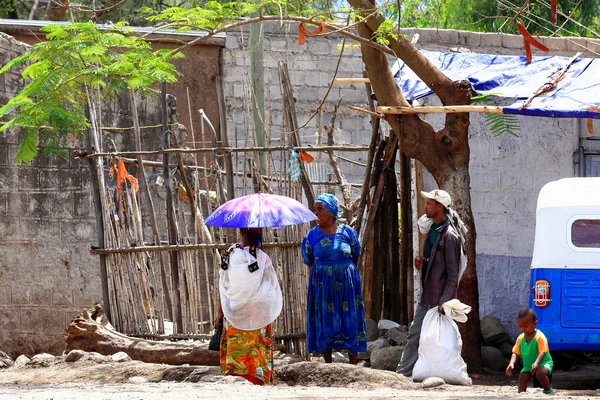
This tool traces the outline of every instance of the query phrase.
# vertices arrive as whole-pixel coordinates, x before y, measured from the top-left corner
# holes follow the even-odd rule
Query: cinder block
[[[228,49],[237,49],[240,47],[238,38],[234,34],[228,33],[226,34],[225,47]]]
[[[538,40],[548,47],[551,53],[558,52],[563,52],[567,51],[567,42],[566,38],[546,37],[542,37]]]
[[[524,191],[528,193],[530,192],[533,186],[533,176],[525,171],[519,170],[506,170],[502,172],[500,183],[500,187],[501,191],[520,192]]]
[[[9,166],[9,146],[6,144],[0,144],[0,166]],[[1,81],[0,84],[2,83]]]
[[[19,189],[23,190],[27,190],[38,189],[39,185],[39,177],[37,168],[28,167],[24,167],[20,166],[22,167],[17,167],[18,178],[19,186],[18,184]]]
[[[329,41],[318,37],[308,37],[307,39],[308,51],[313,54],[318,56],[321,55],[330,55],[334,49],[336,49],[337,45],[335,45]]]
[[[301,87],[296,94],[295,98],[299,101],[314,102],[319,100],[320,96],[319,92],[316,88],[306,87]]]
[[[596,39],[592,39],[588,38],[587,41],[587,46],[589,50],[588,53],[591,53],[591,55],[586,55],[586,57],[598,57],[600,54],[600,40]]]
[[[505,34],[501,34],[501,37],[502,47],[510,49],[522,49],[524,45],[523,39],[522,36],[518,35]]]
[[[481,36],[478,32],[458,31],[458,40],[460,45],[466,46],[470,48],[477,47],[481,46]]]
[[[69,290],[61,288],[55,288],[53,291],[52,301],[52,305],[56,307],[74,307],[72,296],[72,292]]]
[[[497,33],[477,33],[480,37],[480,46],[483,47],[502,47],[502,35]]]
[[[60,173],[58,169],[40,168],[39,175],[40,173],[40,188],[47,190],[60,190]]]
[[[29,193],[28,210],[28,216],[33,217],[51,217],[54,211],[55,204],[52,196],[47,193]]]
[[[75,217],[89,217],[93,216],[92,210],[94,209],[93,201],[92,197],[89,192],[73,192],[74,214]]]
[[[4,284],[0,285],[0,306],[7,306],[11,305],[12,301],[11,290],[11,284]]]
[[[19,222],[18,217],[9,216],[5,216],[0,219],[0,237],[4,240],[14,240],[18,238],[20,233],[19,228]]]
[[[579,52],[583,52],[587,51],[587,39],[583,38],[567,38],[566,41],[567,52],[574,53]]]
[[[94,241],[95,237],[95,225],[91,224],[87,221],[62,221],[61,224],[61,238],[63,242],[70,243],[79,242],[77,243],[86,242],[90,242]]]
[[[7,332],[18,332],[20,328],[20,321],[19,314],[18,310],[11,308],[6,307],[2,307],[0,310],[0,331]]]

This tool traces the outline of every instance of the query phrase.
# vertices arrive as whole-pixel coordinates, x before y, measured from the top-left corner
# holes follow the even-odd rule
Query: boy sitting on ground
[[[512,351],[513,353],[509,364],[506,370],[506,374],[510,376],[514,368],[514,365],[517,360],[517,356],[521,356],[523,365],[518,381],[518,392],[525,392],[527,388],[527,384],[531,377],[536,378],[544,389],[542,393],[549,394],[555,394],[551,386],[551,377],[553,366],[553,362],[549,350],[548,341],[542,332],[536,329],[537,323],[537,315],[531,308],[522,308],[517,316],[517,325],[522,333],[517,339]]]

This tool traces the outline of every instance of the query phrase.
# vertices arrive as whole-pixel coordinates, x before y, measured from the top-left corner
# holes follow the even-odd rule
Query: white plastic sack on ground
[[[419,345],[418,360],[414,367],[412,377],[414,381],[421,381],[430,377],[438,377],[443,379],[446,383],[471,386],[472,382],[467,373],[467,366],[461,356],[462,340],[457,326],[454,320],[463,322],[467,320],[466,314],[470,311],[471,307],[459,302],[456,298],[443,304],[445,315],[440,314],[436,307],[429,310],[425,316],[422,327]]]
[[[400,326],[400,324],[396,322],[389,320],[385,319],[381,319],[378,323],[378,329],[392,329]]]

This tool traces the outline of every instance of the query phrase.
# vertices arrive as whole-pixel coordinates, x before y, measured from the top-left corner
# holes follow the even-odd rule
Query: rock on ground
[[[421,384],[422,388],[431,388],[441,386],[445,384],[446,383],[442,378],[434,377],[429,377],[424,380]]]
[[[486,345],[498,346],[505,342],[511,342],[510,336],[504,327],[501,323],[496,317],[489,315],[482,317],[480,323],[481,331],[484,341]]]
[[[33,356],[31,360],[31,364],[32,364],[45,367],[50,365],[56,358],[54,355],[46,353],[41,353]]]
[[[402,332],[401,327],[397,327],[388,330],[385,335],[385,337],[391,345],[400,345],[402,346],[406,345],[408,336],[408,332],[403,331]]]
[[[65,359],[65,362],[73,362],[77,361],[87,354],[86,353],[85,351],[75,349],[70,351],[67,355]]]
[[[377,322],[371,319],[366,319],[367,340],[368,342],[377,340],[379,337],[379,333],[378,326]]]
[[[379,349],[384,349],[382,348],[390,347],[389,341],[384,338],[380,338],[372,342],[368,342],[367,345],[367,351],[368,353],[372,353],[372,351]]]
[[[20,355],[15,361],[15,366],[17,367],[21,367],[27,365],[31,360],[30,358],[24,355]]]
[[[10,356],[2,351],[0,351],[0,369],[7,368],[14,366],[14,362]]]
[[[277,380],[285,382],[291,386],[299,385],[306,386],[341,387],[390,387],[400,389],[409,389],[418,387],[407,378],[394,372],[377,370],[348,364],[332,364],[309,362],[303,362],[294,364],[282,366],[275,369],[275,376]]]
[[[371,352],[371,356],[370,360],[372,368],[382,370],[395,371],[400,361],[404,347],[405,346],[391,346],[386,348],[374,350]]]
[[[510,358],[512,355],[512,351],[513,347],[514,346],[509,343],[505,342],[506,343],[502,343],[499,348],[502,353],[505,356],[503,357]]]
[[[117,352],[111,356],[113,362],[127,362],[131,361],[131,359],[129,355],[127,353],[123,352]]]
[[[502,353],[498,348],[489,346],[482,346],[481,351],[482,362],[483,366],[491,370],[496,371],[504,371],[508,365],[508,361],[507,361]]]
[[[340,352],[332,352],[332,362],[337,363],[347,363],[349,362],[349,358],[344,354]]]

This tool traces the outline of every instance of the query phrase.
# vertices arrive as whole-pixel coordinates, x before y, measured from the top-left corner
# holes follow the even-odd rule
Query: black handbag
[[[219,321],[219,325],[215,327],[215,332],[212,337],[210,341],[208,346],[209,350],[219,351],[220,349],[220,345],[222,333],[223,325],[223,320],[222,317]]]

